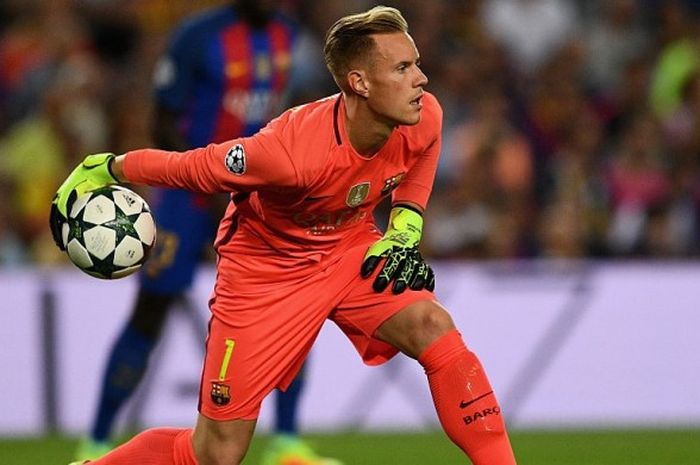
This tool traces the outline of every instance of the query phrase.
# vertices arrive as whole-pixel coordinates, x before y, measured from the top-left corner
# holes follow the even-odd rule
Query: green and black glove
[[[58,189],[52,202],[49,222],[54,241],[61,250],[65,249],[62,239],[62,228],[68,217],[68,210],[74,201],[79,197],[90,191],[118,182],[112,174],[109,168],[109,162],[116,156],[112,153],[101,153],[87,156],[81,164],[77,166]]]
[[[384,236],[368,249],[361,267],[361,276],[366,279],[374,272],[381,260],[385,259],[384,264],[377,275],[373,284],[373,289],[377,292],[383,292],[391,281],[394,281],[392,291],[395,295],[404,292],[407,287],[413,290],[419,290],[424,288],[430,291],[434,290],[435,280],[433,271],[423,258],[418,250],[418,246],[421,238],[423,221],[421,214],[410,207],[396,205],[391,211],[388,228]]]

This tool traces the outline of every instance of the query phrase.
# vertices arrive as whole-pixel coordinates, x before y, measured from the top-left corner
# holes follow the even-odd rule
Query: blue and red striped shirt
[[[252,135],[284,109],[284,93],[289,79],[292,50],[296,32],[294,26],[281,15],[274,16],[264,29],[254,29],[239,16],[231,5],[211,10],[185,21],[174,33],[165,55],[158,65],[155,78],[155,90],[157,103],[181,115],[179,126],[189,144],[194,147]]]

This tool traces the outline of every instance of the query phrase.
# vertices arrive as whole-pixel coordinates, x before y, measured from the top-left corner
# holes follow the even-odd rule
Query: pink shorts
[[[257,419],[262,401],[274,388],[286,389],[299,371],[326,319],[334,321],[354,345],[366,364],[379,365],[397,354],[397,349],[373,337],[377,328],[390,317],[410,304],[422,300],[435,300],[430,291],[409,291],[394,296],[389,289],[377,294],[372,288],[373,277],[364,280],[358,271],[369,244],[362,244],[348,250],[327,266],[310,266],[301,274],[298,267],[280,267],[274,276],[270,274],[271,267],[264,257],[244,258],[248,262],[226,263],[226,277],[219,274],[211,304],[212,314],[200,389],[199,412],[207,417],[216,420]],[[256,275],[256,266],[266,270],[264,276]]]

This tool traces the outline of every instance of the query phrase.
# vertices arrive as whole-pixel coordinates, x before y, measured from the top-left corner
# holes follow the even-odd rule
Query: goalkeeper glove
[[[50,227],[54,241],[61,250],[65,249],[62,239],[62,228],[68,217],[68,210],[76,199],[88,192],[118,182],[109,169],[109,162],[116,156],[111,153],[101,153],[87,156],[81,164],[77,166],[58,189],[52,202],[50,217]]]
[[[385,259],[384,263],[373,284],[373,289],[377,292],[383,292],[393,279],[392,293],[396,294],[403,293],[408,286],[411,290],[419,290],[424,288],[430,291],[434,290],[435,281],[433,272],[429,265],[425,262],[418,249],[422,231],[423,218],[417,211],[401,206],[395,206],[391,211],[388,228],[384,236],[368,249],[361,267],[361,276],[366,279],[374,272],[381,260]]]

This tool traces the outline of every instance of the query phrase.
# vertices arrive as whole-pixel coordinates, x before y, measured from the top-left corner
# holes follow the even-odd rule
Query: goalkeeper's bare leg
[[[449,438],[462,449],[475,465],[511,465],[516,464],[499,405],[486,375],[476,355],[467,349],[449,314],[436,301],[423,300],[409,305],[385,321],[376,331],[374,336],[392,345],[408,356],[418,360],[425,369],[440,422]]]

